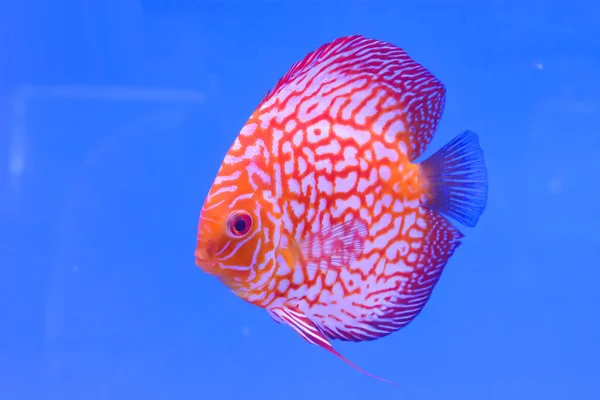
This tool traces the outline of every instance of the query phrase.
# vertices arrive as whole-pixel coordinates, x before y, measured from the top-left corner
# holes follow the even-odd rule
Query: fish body
[[[464,236],[449,218],[470,227],[475,226],[487,202],[487,172],[476,133],[465,131],[424,161],[416,162],[431,142],[444,108],[445,89],[442,83],[401,49],[389,43],[354,35],[337,39],[318,48],[296,63],[258,105],[226,154],[201,211],[198,227],[196,264],[207,273],[215,276],[241,298],[266,310],[278,322],[287,324],[308,342],[319,345],[351,363],[332,347],[330,340],[369,341],[388,335],[409,324],[425,306],[446,264]]]

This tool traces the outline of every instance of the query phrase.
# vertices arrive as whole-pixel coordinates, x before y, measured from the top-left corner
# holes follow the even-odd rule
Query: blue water
[[[483,1],[479,0],[367,1],[282,1],[144,0],[29,1],[5,0],[0,7],[0,252],[0,400],[41,399],[233,399],[254,400],[321,399],[599,399],[600,214],[598,205],[600,84],[600,6],[590,1]],[[412,324],[391,336],[370,343],[333,343],[341,352],[364,369],[400,383],[400,389],[362,375],[322,349],[307,344],[288,327],[274,323],[264,311],[242,301],[196,267],[193,260],[198,212],[223,156],[254,108],[292,63],[320,45],[341,36],[357,33],[398,44],[436,75],[447,87],[446,110],[428,155],[466,128],[479,133],[491,181],[488,205],[476,229],[462,228],[468,237],[450,261],[428,305]]]

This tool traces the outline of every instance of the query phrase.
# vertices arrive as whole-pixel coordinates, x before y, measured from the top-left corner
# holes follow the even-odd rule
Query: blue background
[[[364,1],[263,1],[5,0],[0,4],[0,315],[0,399],[258,399],[600,399],[599,339],[600,213],[598,208],[600,81],[600,6],[591,1],[484,1],[480,0]],[[341,352],[364,369],[398,382],[400,389],[364,376],[320,348],[308,345],[288,327],[274,323],[264,311],[243,302],[193,264],[197,216],[223,156],[254,108],[290,65],[320,45],[340,36],[357,33],[396,43],[437,76],[448,87],[446,110],[428,155],[464,129],[478,131],[489,171],[489,205],[476,229],[465,229],[466,239],[448,265],[424,312],[409,327],[373,343],[333,343]]]

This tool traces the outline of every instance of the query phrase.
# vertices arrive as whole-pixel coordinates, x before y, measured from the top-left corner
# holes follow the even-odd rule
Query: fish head
[[[264,260],[265,243],[264,236],[265,223],[267,219],[266,214],[269,208],[263,199],[261,193],[242,176],[235,180],[224,179],[217,177],[200,212],[195,253],[195,264],[206,273],[215,276],[223,283],[233,289],[239,289],[247,283],[253,269]]]

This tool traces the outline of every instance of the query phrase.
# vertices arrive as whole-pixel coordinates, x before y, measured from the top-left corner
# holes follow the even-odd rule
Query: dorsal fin
[[[416,62],[402,49],[390,43],[367,38],[361,35],[352,35],[339,38],[316,49],[308,54],[301,60],[293,64],[290,69],[266,95],[261,102],[261,106],[268,102],[288,85],[314,69],[312,76],[320,75],[331,77],[352,75],[364,77],[376,84],[380,84],[390,89],[394,97],[402,106],[397,108],[403,115],[402,119],[408,126],[406,131],[410,139],[410,145],[407,150],[410,161],[420,156],[432,139],[443,111],[445,102],[445,86],[422,66]]]
[[[362,36],[352,35],[354,36],[342,37],[337,39],[329,43],[322,45],[315,50],[309,53],[302,59],[294,63],[287,72],[277,83],[271,90],[269,90],[261,102],[261,105],[271,99],[270,98],[276,94],[286,85],[319,63],[324,61],[327,56],[328,52],[347,41],[350,41],[355,38],[359,38]]]

